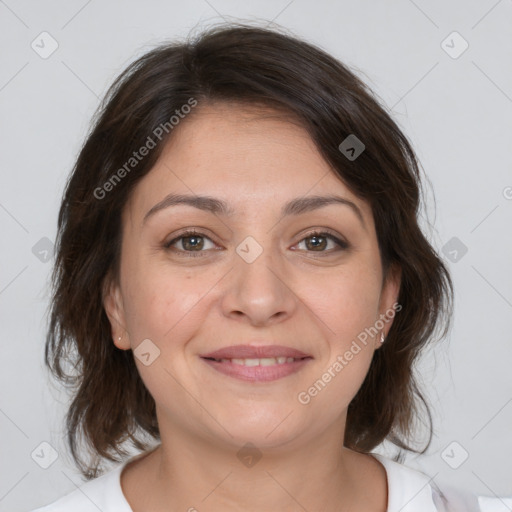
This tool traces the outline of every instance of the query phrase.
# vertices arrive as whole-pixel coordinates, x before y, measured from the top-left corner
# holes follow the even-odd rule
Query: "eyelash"
[[[177,250],[171,247],[173,244],[185,238],[194,237],[198,237],[205,238],[213,242],[209,237],[200,232],[193,230],[188,230],[170,241],[164,244],[164,248],[171,251],[174,251],[182,257],[204,257],[206,250],[197,251]],[[329,254],[342,250],[347,250],[350,246],[348,243],[338,238],[328,231],[314,231],[309,233],[298,242],[298,244],[309,238],[316,237],[327,238],[333,241],[338,245],[338,250],[320,251],[320,253]],[[315,251],[306,251],[309,252],[317,252]]]

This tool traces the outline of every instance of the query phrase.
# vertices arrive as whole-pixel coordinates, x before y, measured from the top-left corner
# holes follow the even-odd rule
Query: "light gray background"
[[[163,40],[185,35],[226,18],[272,20],[319,45],[349,65],[377,92],[412,142],[430,180],[436,198],[428,194],[427,217],[433,227],[427,231],[438,251],[455,236],[468,250],[454,262],[448,251],[444,254],[456,287],[454,326],[448,338],[423,357],[420,369],[426,392],[434,409],[435,433],[429,453],[406,461],[431,475],[438,484],[451,483],[485,496],[512,495],[512,343],[512,271],[512,164],[512,0],[452,1],[397,0],[389,1],[266,0],[257,2],[225,0],[158,1],[30,1],[0,0],[0,65],[1,155],[0,223],[3,243],[0,264],[1,349],[0,454],[0,511],[25,511],[56,499],[82,482],[66,452],[62,428],[67,396],[49,382],[42,365],[51,260],[44,262],[44,236],[54,242],[58,207],[63,185],[87,131],[92,114],[110,82],[130,61]],[[52,444],[60,457],[45,471],[30,457],[43,441]],[[455,30],[469,43],[469,48],[456,59],[447,54],[441,43]],[[33,40],[42,47],[40,32],[48,31],[60,46],[45,60],[30,47]],[[446,42],[456,54],[463,46],[453,37]],[[470,457],[454,470],[463,458],[465,449]]]

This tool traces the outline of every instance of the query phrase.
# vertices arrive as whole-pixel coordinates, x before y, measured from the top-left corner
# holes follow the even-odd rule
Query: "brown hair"
[[[172,131],[170,120],[182,106],[197,101],[197,112],[202,104],[219,101],[261,105],[289,113],[301,122],[320,152],[345,184],[372,208],[385,277],[395,266],[401,270],[400,311],[396,316],[383,346],[376,350],[366,379],[349,405],[344,444],[355,451],[368,452],[386,439],[403,449],[417,451],[406,444],[411,437],[420,399],[428,414],[430,437],[424,452],[432,438],[432,417],[415,380],[412,367],[422,350],[442,326],[441,337],[447,333],[452,311],[453,286],[447,269],[421,231],[418,222],[421,187],[420,169],[410,143],[364,83],[347,67],[322,50],[282,31],[233,24],[209,29],[194,39],[163,44],[134,61],[115,81],[105,96],[67,183],[59,214],[50,321],[44,359],[54,376],[73,388],[73,398],[67,414],[67,439],[73,458],[86,479],[97,477],[102,458],[117,462],[128,453],[123,446],[127,440],[138,450],[147,450],[149,440],[160,440],[154,401],[140,378],[131,351],[118,350],[111,338],[111,327],[102,304],[104,285],[110,279],[118,279],[121,241],[121,211],[136,183],[152,169]],[[128,169],[126,165],[135,150],[148,143],[158,126],[167,127],[154,149]],[[353,133],[366,147],[357,159],[351,161],[339,150],[340,142]],[[95,460],[82,460],[79,451],[79,441],[83,436]],[[72,372],[65,369],[66,360],[73,366]],[[109,181],[108,193],[99,193]]]

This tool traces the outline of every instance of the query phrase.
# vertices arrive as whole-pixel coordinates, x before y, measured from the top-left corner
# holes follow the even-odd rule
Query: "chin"
[[[273,448],[281,446],[290,442],[301,434],[297,431],[299,427],[292,418],[294,413],[290,414],[292,408],[281,407],[277,410],[263,407],[259,409],[253,405],[253,409],[245,414],[243,410],[238,410],[236,414],[215,415],[221,425],[225,427],[229,434],[223,429],[216,429],[220,435],[226,438],[226,441],[234,444],[237,446],[241,446],[248,442],[252,443],[256,446],[262,448]]]

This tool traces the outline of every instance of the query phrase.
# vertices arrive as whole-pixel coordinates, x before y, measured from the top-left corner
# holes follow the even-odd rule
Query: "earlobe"
[[[124,310],[121,292],[119,286],[111,280],[107,280],[103,289],[103,305],[111,326],[111,330],[113,342],[119,349],[126,350],[131,348],[128,335],[125,326],[125,321]]]
[[[379,319],[376,323],[380,333],[375,338],[376,342],[375,347],[377,349],[381,347],[385,342],[395,316],[402,308],[398,301],[401,284],[401,268],[393,265],[389,270],[382,292],[379,307]]]
[[[383,330],[378,334],[376,335],[374,339],[375,339],[374,348],[376,350],[380,349],[385,342],[386,336],[384,330]]]

